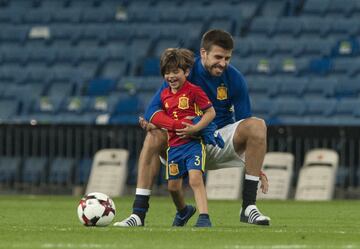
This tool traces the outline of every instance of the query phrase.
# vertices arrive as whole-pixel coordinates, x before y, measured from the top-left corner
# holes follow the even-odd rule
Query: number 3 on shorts
[[[197,166],[201,165],[200,164],[200,156],[197,156],[196,154],[195,159],[195,163],[193,163]]]

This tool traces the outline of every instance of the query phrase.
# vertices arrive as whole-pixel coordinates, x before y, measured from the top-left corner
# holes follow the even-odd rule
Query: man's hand
[[[267,176],[262,172],[261,171],[260,176],[261,185],[260,187],[263,193],[265,194],[267,193],[269,188],[269,184]]]
[[[142,129],[147,130],[145,131],[155,130],[153,129],[158,129],[158,127],[157,127],[153,124],[146,121],[143,117],[139,117],[139,123]]]

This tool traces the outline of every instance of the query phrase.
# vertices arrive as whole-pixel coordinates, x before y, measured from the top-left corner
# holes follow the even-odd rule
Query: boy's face
[[[181,88],[185,82],[187,77],[189,73],[189,71],[188,69],[185,73],[183,69],[179,68],[174,68],[176,69],[172,69],[166,72],[165,73],[164,78],[165,80],[169,85],[172,90],[177,90]]]
[[[228,65],[232,54],[232,50],[226,50],[219,46],[215,45],[214,45],[209,49],[211,50],[207,51],[203,48],[200,49],[202,63],[206,69],[213,76],[220,76],[224,71]]]

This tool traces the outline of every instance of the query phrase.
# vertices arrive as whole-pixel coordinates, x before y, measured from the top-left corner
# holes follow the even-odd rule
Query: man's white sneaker
[[[119,222],[115,222],[113,225],[113,226],[122,227],[130,227],[139,226],[143,226],[143,225],[139,216],[135,214],[131,214],[129,217]]]
[[[245,210],[241,210],[240,215],[240,221],[243,222],[251,224],[260,225],[270,225],[270,218],[261,214],[257,207],[254,205],[249,205]]]

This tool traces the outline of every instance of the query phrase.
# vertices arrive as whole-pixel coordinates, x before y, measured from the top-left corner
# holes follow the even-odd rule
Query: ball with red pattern
[[[80,222],[86,226],[106,226],[111,223],[115,216],[115,205],[112,199],[105,194],[97,192],[93,192],[86,195],[80,200],[77,210],[78,215]]]

